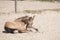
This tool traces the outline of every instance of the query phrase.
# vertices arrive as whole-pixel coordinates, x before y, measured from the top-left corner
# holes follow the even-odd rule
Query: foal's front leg
[[[26,30],[18,30],[19,33],[27,33],[29,31],[25,29]]]

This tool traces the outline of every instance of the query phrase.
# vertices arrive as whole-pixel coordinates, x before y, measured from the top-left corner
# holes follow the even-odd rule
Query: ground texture
[[[14,14],[6,14],[0,15],[0,40],[60,40],[60,12],[58,11],[59,12],[53,11],[46,11],[44,12],[40,13],[42,14],[22,14],[24,13],[20,14],[22,13],[18,14],[20,13]],[[11,33],[8,34],[1,32],[4,31],[4,25],[6,21],[11,21],[16,19],[17,18],[22,17],[20,16],[25,16],[26,15],[30,16],[37,15],[35,17],[33,26],[37,28],[38,28],[39,32],[36,33],[34,32],[23,33],[21,34],[22,33],[10,34]]]

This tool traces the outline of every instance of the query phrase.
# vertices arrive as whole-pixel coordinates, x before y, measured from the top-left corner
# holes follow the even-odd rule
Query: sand
[[[22,13],[18,14],[19,13],[15,14],[8,14],[10,15],[5,14],[1,15],[0,18],[0,40],[60,40],[60,12],[52,11],[44,11],[46,12],[42,12],[41,14],[22,14],[24,13],[20,14]],[[10,21],[14,20],[19,17],[24,16],[26,15],[30,15],[31,16],[36,15],[34,21],[32,22],[34,22],[33,26],[36,28],[38,28],[39,32],[35,33],[37,32],[33,32],[23,33],[22,34],[20,33],[10,34],[9,32],[8,34],[6,33],[1,32],[4,31],[4,25],[6,21]]]
[[[60,11],[52,11],[46,10],[48,11],[44,11],[38,14],[32,14],[22,13],[24,12],[20,13],[16,13],[18,14],[12,13],[0,13],[0,40],[60,40]],[[33,32],[23,33],[16,33],[15,34],[5,33],[1,32],[4,31],[4,25],[6,21],[12,21],[16,19],[17,18],[22,17],[20,16],[25,16],[26,15],[31,16],[36,15],[34,21],[32,22],[34,22],[33,26],[36,28],[38,28],[39,32],[35,33],[37,32]],[[56,6],[57,5],[57,3],[56,5],[54,4],[56,7],[58,9],[60,4],[58,4],[58,6]],[[52,8],[51,5],[50,7]],[[55,7],[52,7],[54,8],[55,8]],[[8,9],[7,11],[9,11]],[[47,6],[47,3],[46,4]],[[39,4],[38,3],[38,5],[39,5]],[[52,4],[52,6],[53,6],[53,5]],[[48,7],[49,9],[49,6]],[[9,8],[10,8],[10,7],[9,6]],[[42,8],[43,8],[43,7],[42,6]],[[47,7],[46,6],[46,8],[47,8]],[[23,9],[22,8],[22,10],[23,10]],[[6,11],[6,10],[5,9],[5,11]],[[2,10],[2,12],[3,12],[3,11]]]

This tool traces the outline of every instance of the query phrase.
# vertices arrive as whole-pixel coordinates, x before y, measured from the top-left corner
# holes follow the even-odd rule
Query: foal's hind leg
[[[6,34],[7,33],[14,33],[14,29],[12,29],[5,27]]]

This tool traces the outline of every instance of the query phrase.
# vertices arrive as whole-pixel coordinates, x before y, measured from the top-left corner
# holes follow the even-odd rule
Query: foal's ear
[[[35,16],[34,14],[33,19],[34,21]]]

